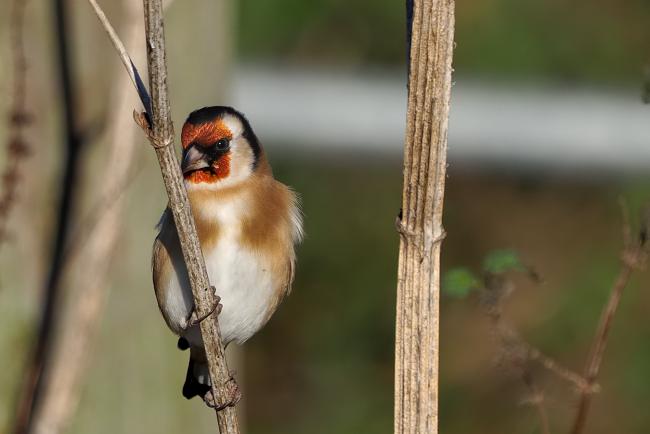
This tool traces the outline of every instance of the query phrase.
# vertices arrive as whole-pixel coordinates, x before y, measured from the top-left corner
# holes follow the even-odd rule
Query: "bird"
[[[181,135],[182,153],[181,168],[210,282],[219,298],[218,321],[224,345],[244,343],[267,323],[283,299],[290,293],[295,273],[296,257],[295,248],[303,240],[303,219],[297,195],[293,190],[275,179],[265,152],[246,117],[234,108],[226,106],[210,106],[191,112],[183,126]],[[178,344],[179,349],[190,349],[190,358],[182,393],[187,400],[199,395],[211,407],[217,402],[210,392],[211,386],[205,351],[195,311],[192,292],[172,214],[168,205],[157,226],[158,232],[153,245],[152,260],[153,284],[158,306],[169,329],[179,337]]]

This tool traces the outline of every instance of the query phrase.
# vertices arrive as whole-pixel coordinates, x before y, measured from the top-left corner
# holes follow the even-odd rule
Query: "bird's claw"
[[[198,325],[209,317],[214,313],[220,314],[223,306],[220,302],[220,297],[215,294],[215,303],[208,312],[204,315],[200,317],[198,315],[195,306],[186,321],[186,324],[183,330],[187,330],[193,327]],[[214,287],[211,288],[214,290]]]
[[[236,381],[232,374],[226,384],[227,392],[228,399],[223,403],[217,404],[213,394],[211,390],[207,391],[203,397],[203,399],[206,405],[211,408],[218,412],[228,407],[233,407],[242,399],[242,394]]]

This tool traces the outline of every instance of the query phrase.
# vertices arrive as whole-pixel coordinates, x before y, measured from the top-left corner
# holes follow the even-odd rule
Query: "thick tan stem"
[[[194,297],[194,301],[199,318],[208,315],[215,302],[215,296],[210,287],[208,276],[183,180],[179,164],[173,146],[173,131],[167,85],[167,74],[162,0],[144,0],[145,29],[152,111],[151,138],[160,166],[172,213],[179,237]],[[218,404],[230,398],[229,389],[230,378],[218,325],[217,315],[210,315],[200,326],[207,356],[212,385],[212,392]],[[231,434],[240,433],[235,407],[228,407],[216,413],[220,434]]]
[[[124,204],[124,198],[120,195],[109,201],[83,243],[77,246],[69,253],[65,264],[68,276],[67,281],[71,298],[65,311],[65,319],[58,335],[52,366],[47,370],[42,403],[36,412],[35,429],[36,434],[58,434],[67,431],[78,406],[84,377],[92,352],[92,348],[103,313],[108,291],[108,277],[115,247],[120,236]],[[109,197],[124,186],[132,165],[137,127],[130,119],[130,114],[136,101],[127,75],[118,74],[113,87],[118,91],[107,131],[108,142],[111,150],[105,167],[100,197]],[[143,29],[139,6],[130,0],[122,0],[126,12],[124,24],[127,44],[138,48]]]
[[[397,302],[395,384],[395,433],[438,433],[439,275],[440,242],[444,237],[442,222],[443,202],[446,165],[447,135],[451,83],[454,25],[454,0],[415,0],[413,14],[406,138],[404,153],[402,218],[397,223],[401,237],[399,254]]]

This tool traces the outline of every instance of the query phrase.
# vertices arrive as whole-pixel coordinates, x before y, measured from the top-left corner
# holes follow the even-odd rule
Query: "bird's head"
[[[260,145],[248,121],[241,113],[230,107],[222,106],[215,106],[202,108],[191,113],[183,125],[181,137],[183,152],[181,168],[188,188],[197,189],[216,189],[234,185],[248,178],[257,168],[262,152]]]

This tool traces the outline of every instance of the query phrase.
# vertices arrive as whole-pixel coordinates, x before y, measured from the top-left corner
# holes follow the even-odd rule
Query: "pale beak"
[[[181,167],[183,174],[186,174],[190,172],[210,167],[208,160],[209,157],[195,146],[190,146],[184,153],[183,159]]]

